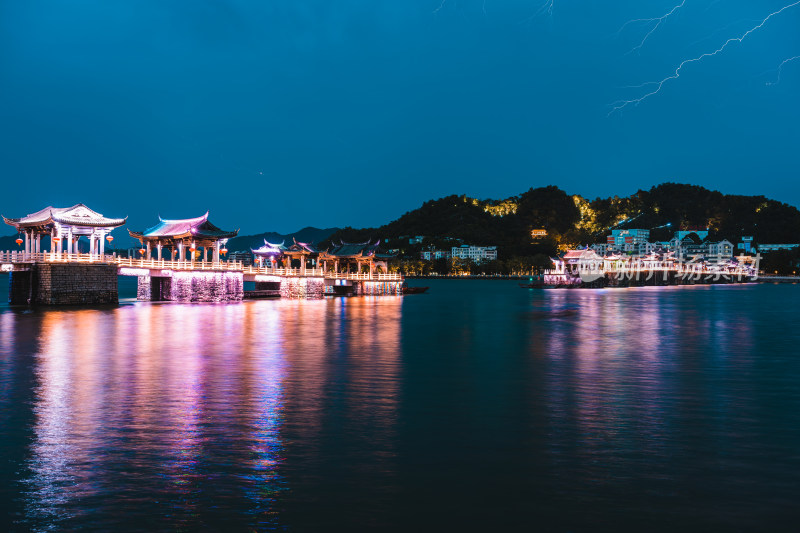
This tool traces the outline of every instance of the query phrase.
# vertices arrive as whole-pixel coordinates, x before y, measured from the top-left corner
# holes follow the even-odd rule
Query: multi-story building
[[[700,241],[703,241],[707,239],[709,234],[709,228],[699,228],[697,229],[692,229],[680,230],[675,233],[674,237],[678,239],[678,240],[682,240],[686,237],[692,234],[696,234]]]
[[[428,251],[422,251],[420,255],[422,260],[427,260],[446,259],[451,257],[451,252],[444,250],[430,250]]]
[[[249,266],[254,264],[254,259],[253,255],[251,251],[234,251],[229,254],[228,259],[229,261],[233,261],[240,262],[245,266]]]
[[[451,253],[452,257],[464,259],[470,259],[476,262],[480,262],[488,260],[493,260],[497,259],[497,250],[496,246],[489,246],[485,247],[469,245],[462,245],[457,247],[453,247]]]
[[[765,253],[774,251],[785,250],[791,250],[800,247],[800,244],[758,244],[757,248],[759,252]]]
[[[607,237],[607,244],[619,247],[623,247],[628,244],[635,245],[646,243],[649,241],[650,233],[650,229],[617,229],[612,230],[612,234]]]
[[[708,252],[708,256],[717,258],[728,259],[732,257],[734,252],[734,244],[727,240],[723,240],[715,243],[711,242],[707,243]]]

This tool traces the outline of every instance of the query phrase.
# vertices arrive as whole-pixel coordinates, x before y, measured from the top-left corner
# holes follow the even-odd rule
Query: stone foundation
[[[9,282],[9,304],[14,305],[28,305],[30,299],[35,296],[32,292],[32,271],[10,271]]]
[[[282,298],[298,299],[315,298],[323,298],[325,290],[325,283],[323,278],[293,278],[287,277],[281,279],[280,294]]]
[[[243,297],[243,274],[239,272],[200,272],[194,271],[182,272],[171,272],[171,276],[138,276],[137,299],[145,301],[211,302],[241,301]]]
[[[355,283],[357,287],[355,294],[362,295],[398,295],[402,294],[402,282],[398,281],[363,281]]]
[[[325,294],[337,296],[362,295],[367,295],[371,296],[378,295],[402,295],[402,281],[356,281],[326,280]]]
[[[117,269],[115,265],[101,264],[37,263],[32,265],[29,272],[12,272],[10,279],[9,302],[13,305],[75,305],[98,304],[118,304],[118,286]]]

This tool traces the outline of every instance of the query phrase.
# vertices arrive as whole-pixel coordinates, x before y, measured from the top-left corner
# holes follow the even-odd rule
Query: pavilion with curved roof
[[[14,227],[24,236],[26,254],[41,252],[41,236],[47,236],[51,238],[51,252],[58,253],[64,252],[71,253],[78,253],[77,242],[81,236],[86,236],[89,240],[91,254],[104,255],[105,240],[114,239],[108,235],[114,229],[126,223],[127,218],[108,218],[81,203],[65,208],[58,208],[49,206],[20,218],[8,218],[3,216],[5,223]]]
[[[323,270],[327,271],[327,262],[332,262],[334,266],[334,272],[339,273],[340,265],[347,273],[351,273],[351,266],[355,266],[355,273],[361,272],[363,266],[367,268],[372,276],[376,267],[381,267],[384,273],[388,273],[388,260],[394,258],[396,255],[379,253],[378,248],[380,244],[380,239],[374,242],[368,241],[361,243],[346,243],[342,241],[337,245],[328,250],[319,252],[317,261],[323,265]]]
[[[209,253],[213,253],[212,260],[218,263],[221,250],[223,254],[227,251],[222,247],[227,243],[228,239],[236,236],[240,230],[229,231],[223,230],[208,221],[209,211],[197,218],[183,219],[164,219],[159,216],[159,223],[141,232],[129,230],[130,236],[140,241],[145,251],[145,257],[151,260],[153,248],[157,251],[156,259],[163,259],[162,254],[163,248],[170,248],[172,259],[187,260],[186,250],[193,252],[188,259],[194,260],[195,253],[201,246],[204,250],[202,257],[208,260]]]

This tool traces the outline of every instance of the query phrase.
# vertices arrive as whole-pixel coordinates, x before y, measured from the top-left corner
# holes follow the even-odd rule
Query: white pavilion
[[[65,252],[69,254],[78,253],[77,241],[82,236],[86,236],[90,244],[90,254],[103,256],[105,252],[105,243],[111,231],[124,224],[128,218],[118,219],[107,218],[82,204],[77,204],[67,208],[57,208],[50,206],[21,218],[7,218],[3,216],[5,223],[15,227],[24,237],[25,253],[27,257],[33,254],[41,253],[41,237],[47,235],[51,238],[51,253],[60,253]]]

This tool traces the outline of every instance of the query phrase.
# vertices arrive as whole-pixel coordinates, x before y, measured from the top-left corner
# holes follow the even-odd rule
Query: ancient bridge
[[[11,273],[10,296],[9,301],[13,304],[39,303],[51,305],[93,303],[112,303],[118,300],[117,275],[138,277],[138,298],[142,300],[165,301],[235,301],[244,298],[244,282],[255,282],[256,292],[291,298],[320,297],[329,294],[400,294],[403,277],[396,273],[370,272],[338,272],[316,268],[290,268],[266,266],[250,266],[237,261],[191,261],[125,258],[112,255],[63,253],[51,252],[27,253],[23,251],[0,251],[0,270]]]
[[[238,235],[238,230],[224,230],[211,223],[208,213],[189,219],[159,219],[155,225],[142,231],[128,230],[129,235],[140,242],[139,258],[105,254],[105,242],[111,243],[114,238],[110,233],[127,222],[127,218],[108,218],[82,204],[64,208],[47,207],[21,218],[4,218],[5,223],[17,228],[20,250],[0,252],[0,269],[11,273],[9,302],[14,303],[38,303],[52,305],[94,303],[112,303],[118,300],[118,275],[138,277],[137,297],[141,300],[168,301],[235,301],[244,298],[244,282],[254,282],[256,290],[250,292],[288,297],[321,297],[326,294],[397,294],[401,292],[402,276],[388,272],[387,261],[392,257],[378,252],[379,241],[356,244],[341,243],[329,250],[318,250],[313,244],[296,242],[288,246],[266,243],[263,247],[251,251],[259,264],[255,267],[236,261],[225,261],[228,240]],[[82,238],[89,240],[88,253],[80,253]],[[49,242],[50,251],[41,250]]]

